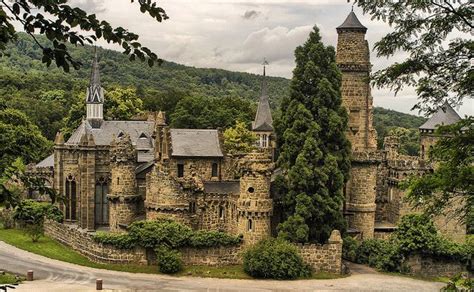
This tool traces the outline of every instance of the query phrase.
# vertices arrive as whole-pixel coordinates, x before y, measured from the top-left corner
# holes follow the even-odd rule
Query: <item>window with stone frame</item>
[[[247,231],[252,232],[253,232],[253,223],[252,219],[248,219],[247,224]]]
[[[181,178],[184,177],[184,164],[182,163],[178,163],[177,166],[177,177]]]
[[[77,195],[77,190],[75,178],[71,175],[70,175],[66,178],[65,189],[65,219],[73,221],[77,219],[76,213]]]
[[[225,220],[225,208],[223,206],[219,206],[219,219],[223,220],[224,218]]]
[[[95,224],[100,225],[107,225],[109,221],[109,206],[107,198],[108,190],[108,182],[106,178],[102,177],[96,182],[95,191]]]
[[[218,163],[214,162],[212,164],[211,176],[214,177],[218,177]]]

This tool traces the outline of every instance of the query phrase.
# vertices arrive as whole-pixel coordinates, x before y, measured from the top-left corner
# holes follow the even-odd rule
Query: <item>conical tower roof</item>
[[[352,10],[349,15],[347,17],[345,21],[341,25],[337,27],[337,31],[339,32],[342,30],[348,30],[361,31],[365,33],[367,30],[367,28],[363,25],[361,23],[358,19],[356,15]]]
[[[441,106],[440,106],[436,113],[433,114],[423,125],[418,128],[421,130],[434,130],[438,128],[438,126],[445,125],[450,125],[455,123],[461,120],[461,118],[455,110],[450,106],[448,102],[446,102]]]
[[[266,70],[265,65],[267,64],[265,61],[264,66],[263,77],[262,82],[261,95],[259,99],[259,102],[255,119],[252,125],[252,131],[273,131],[273,121],[270,108],[269,101],[267,86],[266,77]]]

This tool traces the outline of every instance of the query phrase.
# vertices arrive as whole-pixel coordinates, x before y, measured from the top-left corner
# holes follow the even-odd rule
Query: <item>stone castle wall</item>
[[[410,274],[415,275],[426,277],[452,277],[462,272],[466,272],[466,266],[458,261],[455,261],[447,259],[438,259],[423,255],[414,255],[409,257],[406,263],[410,268]]]
[[[45,234],[55,239],[61,243],[69,246],[92,261],[98,263],[125,264],[134,264],[147,265],[147,260],[145,248],[136,248],[132,250],[123,250],[115,248],[111,246],[101,244],[94,241],[91,233],[74,225],[61,224],[53,221],[46,221],[44,226]]]
[[[131,250],[124,250],[95,242],[91,233],[72,225],[61,224],[53,221],[45,221],[45,233],[63,244],[69,246],[92,261],[98,263],[125,264],[135,264],[139,265],[156,264],[156,258],[153,252],[147,253],[146,249],[138,247]],[[338,232],[334,230],[328,244],[322,245],[310,244],[297,246],[305,262],[311,266],[315,272],[324,271],[337,274],[341,273],[342,241]],[[213,266],[234,265],[242,263],[242,253],[244,249],[244,245],[239,246],[208,248],[184,248],[180,249],[183,261],[185,265],[200,265]]]

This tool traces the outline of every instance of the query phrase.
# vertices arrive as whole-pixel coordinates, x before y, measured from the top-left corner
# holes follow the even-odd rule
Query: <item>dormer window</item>
[[[145,133],[141,133],[139,137],[139,139],[147,139],[148,138],[146,134]]]

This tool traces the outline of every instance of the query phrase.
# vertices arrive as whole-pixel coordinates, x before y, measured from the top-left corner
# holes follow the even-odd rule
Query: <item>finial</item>
[[[269,65],[268,61],[266,59],[265,57],[262,66],[263,64],[263,76],[266,76],[266,66]]]
[[[354,10],[354,4],[356,3],[353,3],[351,8],[351,12],[355,11]]]

